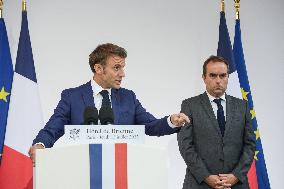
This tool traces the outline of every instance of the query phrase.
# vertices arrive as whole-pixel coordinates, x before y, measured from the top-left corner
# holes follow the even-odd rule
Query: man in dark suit
[[[120,87],[123,77],[125,77],[124,69],[125,65],[125,60],[127,56],[125,49],[113,44],[108,43],[100,45],[90,54],[89,59],[90,67],[94,74],[91,81],[76,88],[67,89],[62,92],[61,98],[53,114],[50,119],[34,140],[32,146],[29,151],[29,154],[34,163],[36,149],[52,147],[56,140],[64,134],[64,125],[78,125],[83,123],[83,114],[86,107],[90,106],[94,106],[99,110],[106,102],[111,106],[114,114],[114,124],[133,125],[138,124],[145,125],[145,132],[147,135],[156,136],[168,135],[177,132],[179,128],[189,121],[188,117],[182,113],[167,116],[161,119],[157,119],[151,114],[144,109],[136,97],[134,92]]]
[[[211,56],[204,62],[203,69],[203,79],[206,86],[206,92],[197,96],[184,100],[181,106],[181,112],[186,114],[192,119],[191,123],[182,128],[178,134],[178,140],[180,152],[187,166],[186,175],[184,180],[183,189],[195,189],[222,188],[245,189],[249,188],[247,174],[253,159],[255,150],[255,137],[251,125],[251,120],[250,111],[246,102],[240,99],[227,95],[225,92],[227,88],[229,73],[228,63],[221,57],[215,56]]]

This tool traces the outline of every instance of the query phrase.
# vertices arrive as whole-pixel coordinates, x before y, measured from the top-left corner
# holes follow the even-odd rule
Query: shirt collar
[[[107,90],[111,96],[111,89],[110,88],[108,89],[103,89],[92,77],[91,81],[91,85],[93,90],[94,95],[98,95],[102,90]]]
[[[212,102],[213,102],[214,99],[216,99],[216,97],[214,97],[211,95],[206,91],[208,97],[211,103]],[[218,99],[223,99],[221,100],[226,101],[225,94],[225,93]]]

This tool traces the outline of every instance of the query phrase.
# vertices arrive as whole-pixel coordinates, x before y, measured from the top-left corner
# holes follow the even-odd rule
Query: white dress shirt
[[[96,105],[97,110],[100,110],[102,103],[103,98],[101,94],[99,93],[103,90],[107,90],[109,94],[110,104],[111,102],[111,89],[104,89],[99,85],[92,79],[91,80],[91,85],[93,93],[94,101],[95,107]],[[111,105],[112,107],[112,104]]]
[[[221,106],[222,104],[225,118],[226,121],[226,101],[225,94],[223,94],[220,98],[216,98],[212,96],[206,91],[208,97],[214,113],[217,120],[217,112],[218,108],[217,104],[212,100],[217,99],[222,99],[221,102]]]

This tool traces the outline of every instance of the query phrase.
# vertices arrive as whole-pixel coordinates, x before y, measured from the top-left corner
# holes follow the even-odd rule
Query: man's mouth
[[[115,80],[116,83],[121,84],[122,80]]]
[[[223,90],[223,88],[221,87],[216,87],[215,90]]]

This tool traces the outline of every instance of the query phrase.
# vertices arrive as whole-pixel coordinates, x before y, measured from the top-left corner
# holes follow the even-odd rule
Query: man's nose
[[[221,82],[221,79],[218,75],[216,78],[216,82],[219,83]]]
[[[119,74],[120,77],[125,77],[125,73],[124,69],[122,69]]]

